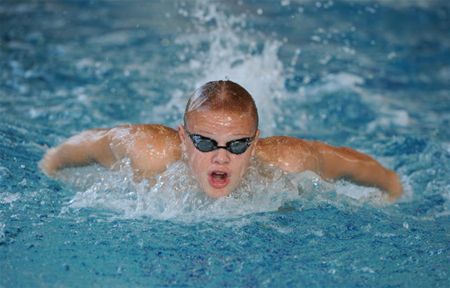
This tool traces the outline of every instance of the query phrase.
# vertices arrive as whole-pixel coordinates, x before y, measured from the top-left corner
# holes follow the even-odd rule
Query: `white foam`
[[[147,181],[136,183],[132,181],[131,171],[128,166],[119,171],[109,171],[97,166],[66,169],[59,173],[60,178],[75,186],[78,191],[62,210],[63,215],[85,208],[104,209],[116,213],[116,217],[126,218],[149,217],[156,219],[171,219],[183,221],[193,221],[220,218],[232,218],[244,215],[277,210],[288,202],[302,199],[299,191],[304,191],[308,185],[313,188],[314,184],[304,184],[316,181],[307,174],[303,177],[299,175],[292,177],[285,174],[278,170],[254,162],[243,181],[240,187],[229,196],[215,200],[202,193],[197,183],[193,178],[184,162],[180,161],[172,165],[162,174],[155,178],[155,185],[151,186]]]
[[[381,204],[385,204],[386,202],[385,196],[383,194],[379,189],[371,187],[363,187],[353,184],[349,182],[339,181],[336,186],[336,192],[338,195],[342,195],[350,198],[356,200],[361,203],[366,202],[371,202]]]
[[[0,203],[3,204],[10,204],[20,199],[20,194],[18,193],[13,193],[3,192],[5,193],[0,193]]]
[[[198,0],[191,16],[194,23],[194,31],[180,36],[175,40],[176,43],[187,47],[185,52],[179,55],[179,59],[190,59],[175,69],[175,74],[182,75],[182,81],[187,90],[175,90],[172,94],[172,98],[167,106],[157,113],[164,115],[175,110],[182,114],[188,97],[194,89],[209,81],[215,80],[228,79],[240,84],[248,90],[254,97],[260,113],[270,117],[261,117],[261,129],[263,133],[272,134],[276,125],[273,120],[279,111],[274,101],[288,93],[284,87],[284,67],[277,55],[281,45],[280,41],[265,37],[263,40],[240,28],[246,26],[246,15],[233,16],[227,15],[218,4]],[[215,25],[209,25],[212,21]]]
[[[346,181],[337,181],[335,188],[336,194],[339,196],[344,196],[348,199],[352,200],[352,204],[358,206],[365,204],[369,204],[374,206],[381,207],[386,206],[391,204],[388,200],[388,194],[385,192],[377,188],[360,186],[350,182]],[[403,195],[395,202],[407,202],[412,200],[413,195],[413,191],[412,187],[409,182],[409,179],[405,176],[401,177],[401,181],[403,188]]]
[[[386,196],[379,189],[363,187],[343,181],[332,184],[321,180],[315,173],[307,171],[299,174],[286,174],[279,170],[264,165],[253,160],[252,164],[238,189],[229,196],[218,199],[209,198],[201,190],[184,162],[180,161],[173,164],[162,174],[156,177],[152,187],[147,180],[137,184],[133,180],[131,169],[124,164],[119,171],[108,171],[98,166],[66,169],[59,173],[59,177],[74,186],[77,192],[61,211],[63,215],[72,214],[80,210],[93,208],[94,215],[100,213],[98,209],[111,213],[113,219],[118,218],[132,219],[144,217],[155,219],[188,222],[206,221],[214,219],[229,219],[238,218],[244,215],[275,211],[290,205],[295,202],[294,206],[308,206],[315,207],[320,203],[325,202],[342,209],[348,209],[347,204],[351,207],[358,207],[365,203],[376,206],[387,206]],[[411,195],[412,191],[406,186],[406,195]],[[289,233],[289,231],[284,231],[274,228],[281,233]],[[334,196],[344,196],[348,201],[343,201],[342,197]]]

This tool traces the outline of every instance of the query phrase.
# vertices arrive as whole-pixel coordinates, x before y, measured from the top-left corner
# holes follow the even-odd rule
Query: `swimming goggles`
[[[221,148],[226,150],[233,154],[239,155],[245,152],[253,141],[255,137],[249,137],[233,140],[226,143],[225,146],[218,146],[217,141],[207,137],[197,134],[192,134],[186,130],[187,133],[197,150],[204,152],[210,152]]]

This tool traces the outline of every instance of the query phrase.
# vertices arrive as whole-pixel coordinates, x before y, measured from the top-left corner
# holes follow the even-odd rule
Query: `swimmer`
[[[326,181],[345,179],[360,185],[377,187],[386,193],[390,202],[395,200],[402,195],[402,186],[397,174],[386,168],[369,156],[346,147],[335,147],[316,141],[309,141],[287,136],[276,136],[259,139],[258,112],[252,96],[241,86],[231,81],[213,81],[205,84],[195,91],[188,101],[184,115],[184,123],[176,130],[159,124],[148,124],[126,125],[108,129],[94,129],[85,131],[70,138],[59,146],[48,150],[40,164],[41,168],[47,175],[54,176],[58,170],[66,167],[81,166],[96,163],[111,169],[119,168],[124,159],[129,159],[135,180],[153,179],[175,161],[185,161],[204,192],[212,198],[227,196],[238,187],[250,165],[251,158],[255,157],[267,165],[274,166],[288,173],[298,173],[309,170],[317,174]]]

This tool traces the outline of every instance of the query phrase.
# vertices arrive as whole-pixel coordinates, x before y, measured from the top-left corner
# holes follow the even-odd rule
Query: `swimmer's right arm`
[[[155,174],[160,173],[166,169],[169,164],[181,158],[179,139],[175,130],[161,125],[143,124],[145,125],[129,125],[121,126],[109,129],[94,129],[85,131],[73,136],[57,147],[49,149],[41,161],[40,166],[45,173],[52,176],[59,170],[68,167],[83,166],[95,163],[99,164],[107,168],[113,168],[125,158],[129,159],[135,176],[135,180],[139,181],[143,178],[150,178]]]
[[[71,137],[58,146],[50,149],[46,152],[40,164],[41,169],[48,175],[54,176],[57,171],[63,168],[88,165],[93,163],[97,163],[109,168],[114,164],[117,160],[110,148],[110,138],[108,133],[111,129],[92,129],[80,133]]]

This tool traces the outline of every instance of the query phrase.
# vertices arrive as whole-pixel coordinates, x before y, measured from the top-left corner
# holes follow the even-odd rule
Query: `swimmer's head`
[[[187,103],[184,116],[185,126],[189,120],[190,116],[193,112],[209,111],[238,113],[245,114],[253,119],[255,128],[256,130],[258,127],[258,112],[254,100],[248,91],[238,84],[228,80],[226,81],[212,81],[205,84],[196,90],[193,93]]]
[[[216,198],[228,195],[237,188],[250,164],[251,157],[255,152],[256,143],[259,134],[258,127],[258,115],[255,103],[252,97],[242,86],[230,81],[215,81],[207,83],[195,91],[188,102],[184,117],[184,126],[180,126],[179,132],[184,154],[189,166],[204,192],[210,196]]]

